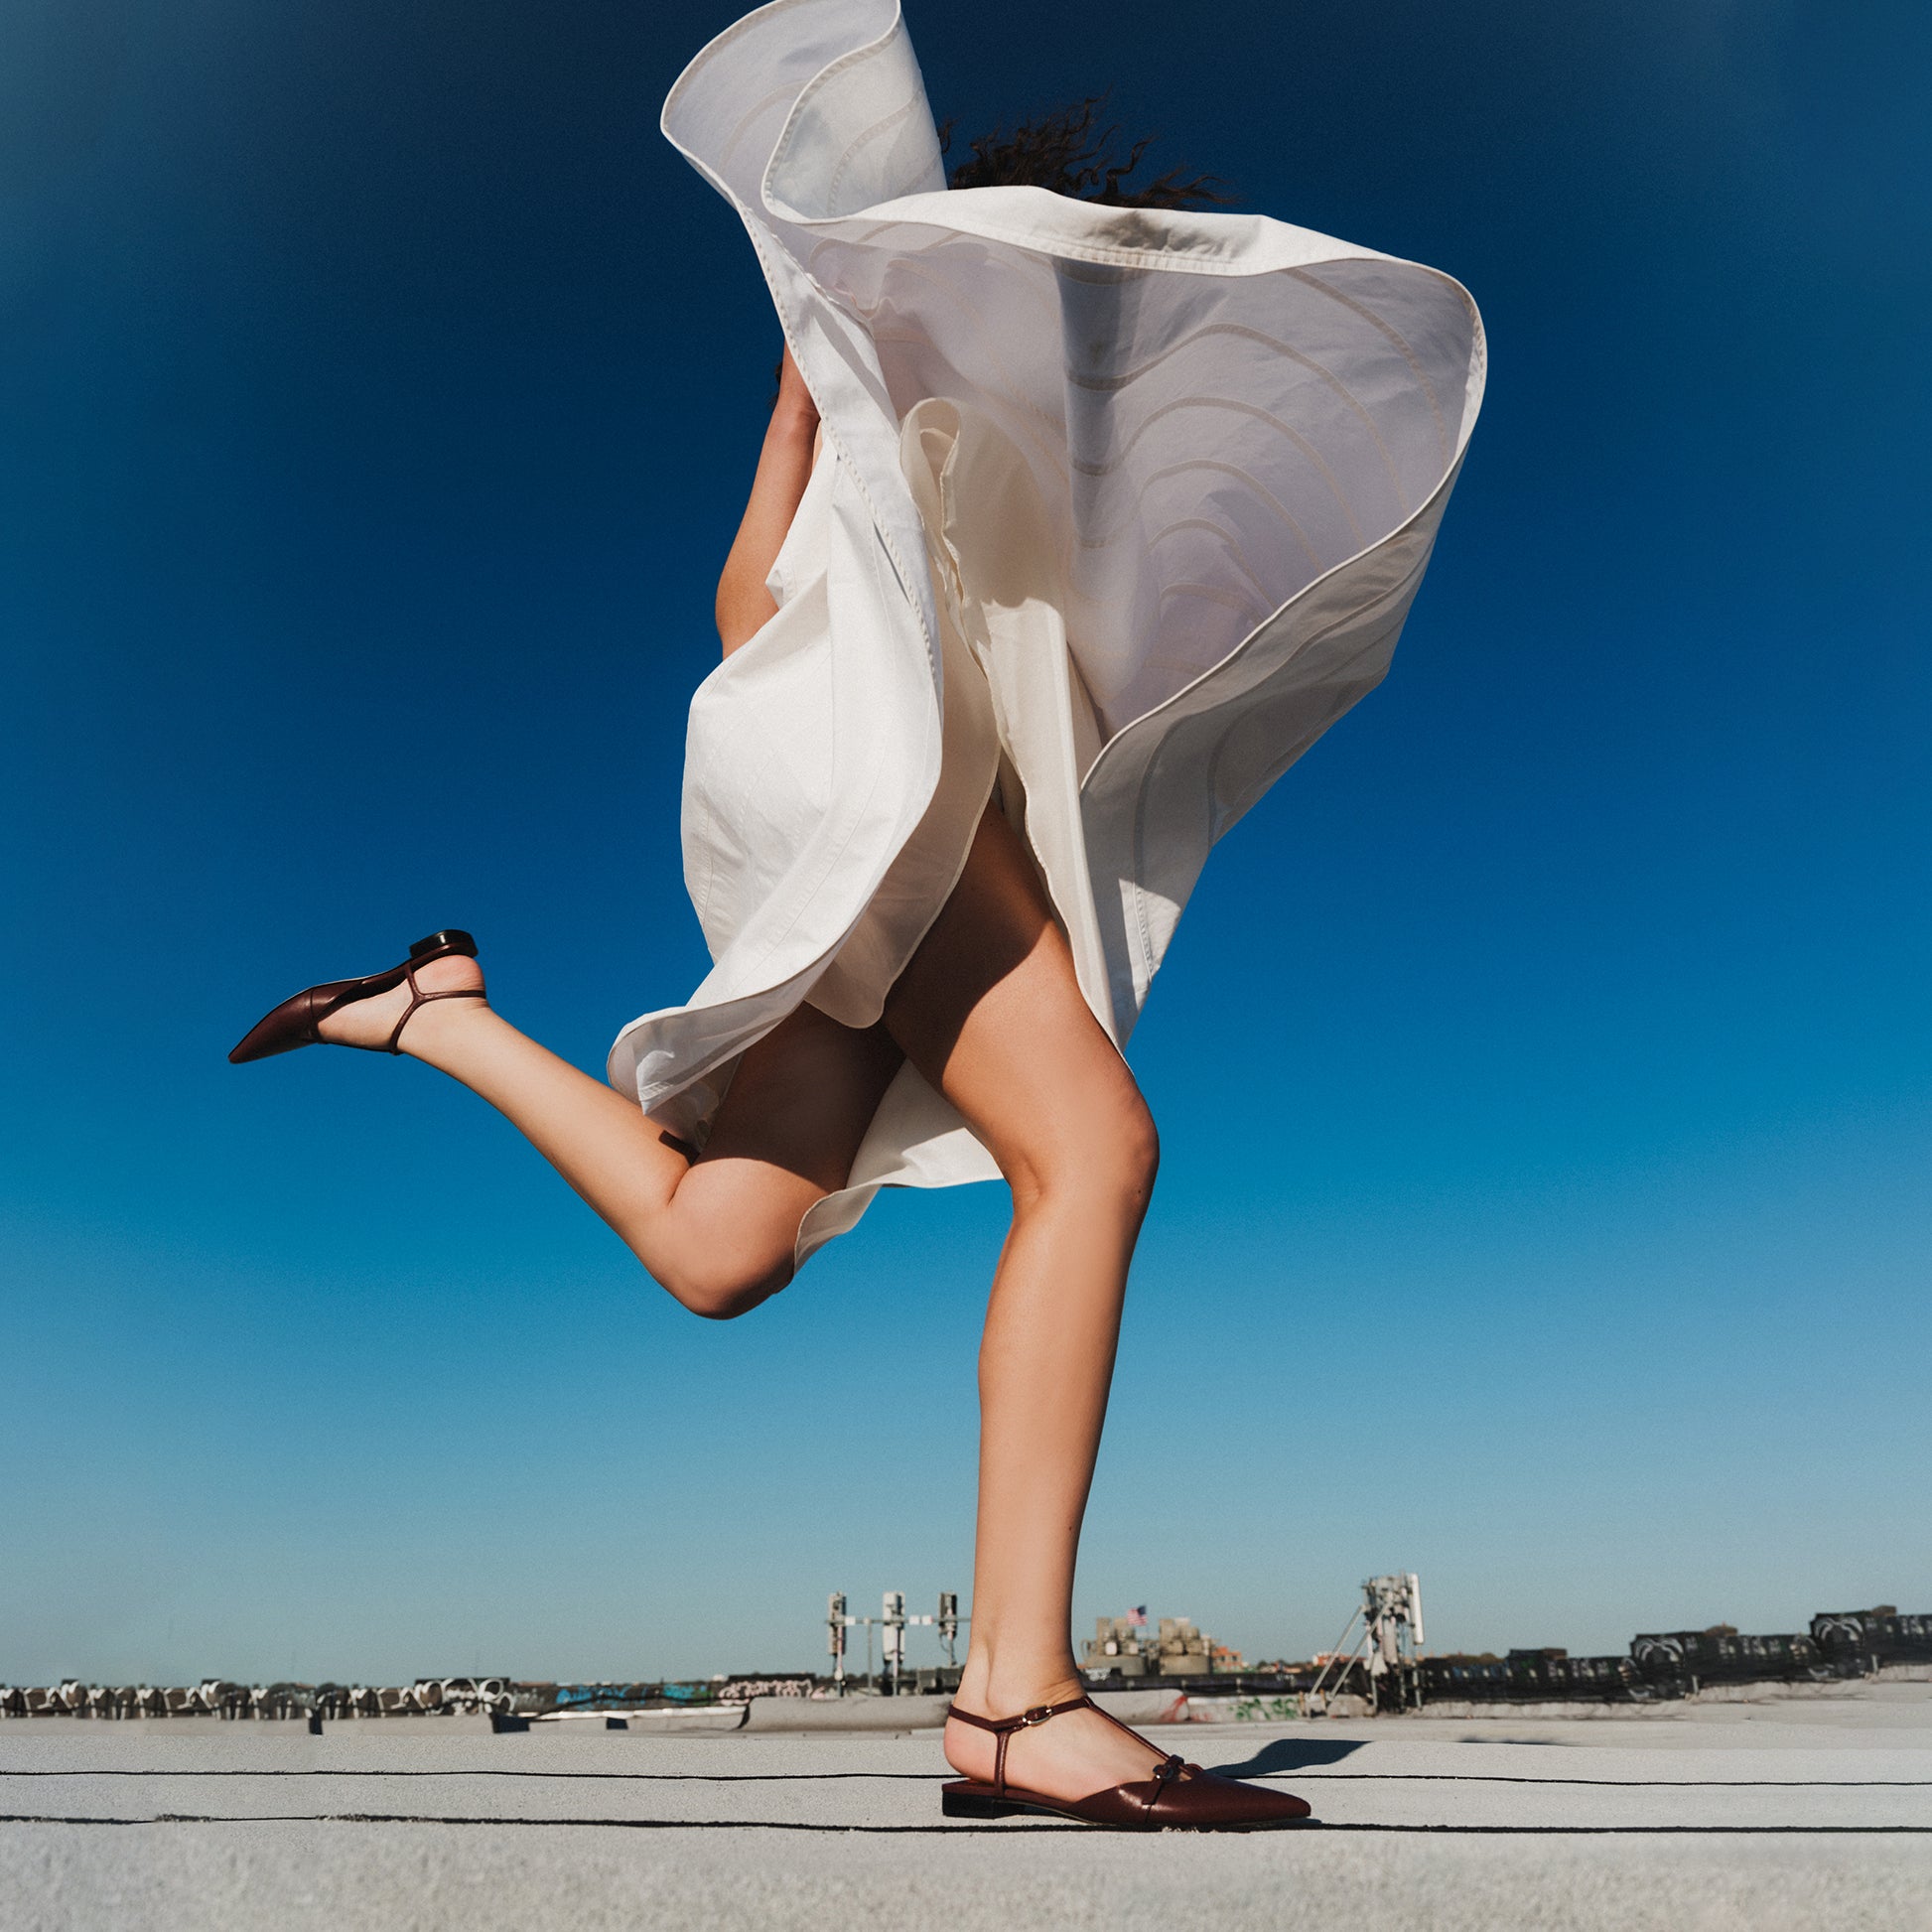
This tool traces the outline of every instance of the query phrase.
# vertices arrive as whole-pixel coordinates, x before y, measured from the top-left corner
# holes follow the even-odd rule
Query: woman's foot
[[[1008,1734],[1005,1768],[1006,1784],[1070,1803],[1121,1784],[1148,1779],[1169,1753],[1090,1710],[1075,1710]],[[987,1673],[976,1673],[969,1662],[955,1703],[978,1716],[1000,1719],[1085,1696],[1086,1686],[1073,1674],[1022,1687],[996,1684]],[[964,1777],[990,1786],[994,1781],[998,1740],[993,1734],[954,1720],[945,1726],[944,1749],[947,1761]]]
[[[322,1021],[316,1030],[321,1041],[345,1045],[384,1048],[415,996],[407,979],[389,991],[345,1005]],[[414,968],[415,989],[422,995],[483,992],[484,979],[477,958],[451,953]],[[485,999],[429,1000],[410,1016],[397,1044],[404,1054],[416,1053],[428,1036],[486,1008]]]

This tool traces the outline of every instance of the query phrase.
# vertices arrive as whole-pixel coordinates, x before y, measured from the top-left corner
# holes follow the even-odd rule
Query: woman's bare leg
[[[482,1001],[450,1000],[427,1003],[408,1021],[402,1050],[452,1075],[498,1108],[629,1246],[653,1277],[693,1311],[720,1319],[743,1312],[787,1285],[798,1221],[814,1202],[844,1183],[861,1140],[902,1056],[881,1029],[855,1032],[804,1006],[745,1053],[705,1151],[695,1163],[626,1099],[525,1036]],[[321,1028],[324,1039],[370,1042],[386,1039],[409,996],[403,989],[344,1009]],[[434,961],[416,975],[426,993],[482,987],[479,963],[460,957]]]
[[[405,1050],[449,1072],[500,1108],[681,1302],[707,1315],[736,1314],[786,1283],[797,1222],[812,1203],[842,1182],[902,1051],[956,1105],[995,1156],[1014,1192],[1014,1222],[994,1282],[981,1355],[981,1481],[971,1646],[959,1697],[966,1708],[999,1717],[1079,1694],[1068,1620],[1079,1530],[1106,1405],[1129,1262],[1159,1160],[1153,1125],[1130,1074],[1080,997],[1068,951],[1026,855],[1002,819],[988,812],[954,895],[894,991],[883,1027],[855,1033],[804,1007],[745,1055],[704,1156],[694,1165],[627,1101],[519,1034],[480,1001],[440,1001],[419,1010],[402,1037]],[[1083,1712],[1016,1737],[1008,1752],[1011,1781],[1068,1799],[1148,1773],[1157,1752]],[[323,1026],[325,1038],[384,1039],[408,996],[401,990],[345,1009]],[[946,1754],[966,1776],[991,1777],[994,1741],[986,1732],[950,1725]],[[446,958],[418,972],[426,992],[481,985],[475,961]]]
[[[1154,1180],[1159,1145],[1134,1079],[1080,996],[1068,949],[1028,859],[1005,822],[989,810],[958,888],[888,1002],[886,1025],[911,1061],[955,1104],[996,1158],[1012,1188],[1015,1219],[994,1280],[980,1358],[982,1433],[971,1641],[958,1698],[966,1709],[999,1718],[1082,1694],[1068,1627],[1077,1543],[1107,1402],[1129,1263]],[[1148,1774],[1158,1754],[1088,1712],[1014,1736],[1007,1760],[1010,1781],[1067,1799]],[[946,1755],[965,1776],[992,1778],[995,1739],[957,1723],[946,1730]]]

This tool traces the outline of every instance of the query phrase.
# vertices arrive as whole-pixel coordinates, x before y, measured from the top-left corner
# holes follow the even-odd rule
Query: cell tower
[[[832,1676],[836,1693],[844,1696],[847,1678],[846,1669],[847,1630],[857,1625],[865,1628],[867,1635],[866,1679],[872,1678],[872,1631],[877,1625],[882,1636],[882,1665],[879,1688],[883,1695],[902,1695],[907,1675],[905,1633],[910,1625],[932,1626],[944,1646],[948,1668],[957,1668],[956,1645],[961,1623],[956,1592],[940,1592],[937,1614],[907,1614],[903,1591],[884,1591],[881,1616],[875,1617],[848,1614],[846,1594],[837,1590],[828,1596],[828,1650],[833,1662]]]
[[[1351,1670],[1359,1666],[1366,1676],[1368,1699],[1373,1712],[1421,1707],[1422,1699],[1418,1653],[1425,1642],[1419,1577],[1413,1572],[1368,1579],[1362,1586],[1363,1603],[1354,1612],[1309,1694],[1311,1703],[1345,1688]]]

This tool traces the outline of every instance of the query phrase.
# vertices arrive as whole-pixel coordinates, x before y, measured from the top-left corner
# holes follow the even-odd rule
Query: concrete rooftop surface
[[[492,1736],[481,1721],[429,1719],[303,1725],[31,1721],[0,1724],[0,1924],[8,1932],[228,1932],[228,1928],[408,1928],[408,1932],[674,1927],[1112,1928],[1468,1928],[1901,1932],[1932,1929],[1932,1684],[1874,1683],[1832,1696],[1682,1705],[1641,1717],[1439,1718],[1159,1725],[1152,1734],[1200,1763],[1296,1789],[1315,1806],[1317,1824],[1269,1835],[1115,1835],[1037,1817],[982,1825],[941,1820],[938,1734],[616,1731],[577,1722]]]

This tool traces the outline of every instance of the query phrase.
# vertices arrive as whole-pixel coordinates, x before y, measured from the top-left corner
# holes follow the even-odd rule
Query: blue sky
[[[501,1008],[587,1067],[628,1017],[683,997],[705,964],[678,875],[676,809],[685,700],[715,652],[708,605],[759,438],[777,337],[743,231],[654,131],[662,92],[731,7],[204,1],[29,0],[0,23],[0,769],[7,1105],[0,1112],[0,1679],[392,1676],[473,1667],[573,1678],[811,1665],[826,1592],[969,1590],[974,1342],[1005,1208],[997,1188],[892,1198],[750,1320],[704,1325],[678,1311],[492,1113],[421,1068],[337,1052],[230,1069],[224,1050],[269,1001],[313,979],[373,968],[438,923],[477,930]],[[1610,10],[1486,0],[1218,9],[1211,39],[1187,9],[914,5],[908,15],[936,110],[972,130],[1110,85],[1121,123],[1236,183],[1244,206],[1450,269],[1482,302],[1493,347],[1486,413],[1394,672],[1223,844],[1199,889],[1133,1048],[1165,1145],[1094,1499],[1075,1612],[1188,1613],[1253,1657],[1325,1644],[1371,1571],[1420,1570],[1436,1646],[1620,1648],[1635,1630],[1728,1621],[1766,1630],[1873,1599],[1932,1608],[1928,1440],[1932,666],[1923,612],[1932,185],[1919,127],[1932,47],[1923,9],[1647,0]]]

